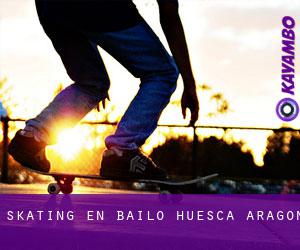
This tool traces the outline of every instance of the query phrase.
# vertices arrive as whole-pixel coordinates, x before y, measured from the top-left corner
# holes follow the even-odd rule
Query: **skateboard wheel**
[[[48,186],[48,193],[51,194],[58,194],[60,191],[60,186],[56,183],[50,183]]]
[[[65,194],[69,194],[73,192],[73,186],[71,185],[61,185],[60,188],[62,193]]]

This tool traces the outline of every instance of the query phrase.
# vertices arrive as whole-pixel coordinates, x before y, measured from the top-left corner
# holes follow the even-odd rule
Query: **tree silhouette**
[[[213,117],[218,115],[219,114],[224,114],[228,112],[230,110],[228,101],[225,99],[222,93],[214,93],[210,98],[210,100],[215,102],[216,110],[215,112],[209,112],[208,115],[209,117]]]
[[[201,100],[208,98],[206,100],[212,103],[211,109],[206,111],[207,112],[203,115],[212,118],[210,117],[215,117],[219,115],[223,115],[231,111],[229,103],[222,93],[218,92],[215,92],[210,86],[206,84],[201,84],[203,85],[198,85],[196,86],[197,90],[197,94],[199,98],[200,102],[200,107],[201,105]],[[179,107],[181,106],[181,99],[175,99],[177,100],[172,100],[169,105],[172,105],[178,108]]]
[[[286,178],[291,179],[300,178],[300,170],[299,166],[300,160],[300,132],[276,132],[268,138],[267,152],[264,158],[264,166],[263,170],[265,178]]]
[[[186,137],[182,136],[177,139],[172,139],[168,140],[165,144],[154,149],[150,156],[158,165],[167,170],[169,175],[185,177],[192,176],[193,172],[192,163],[192,144]]]
[[[244,143],[242,141],[238,142],[234,142],[230,144],[222,139],[220,140],[215,137],[211,137],[204,140],[199,146],[198,153],[199,151],[199,156],[197,161],[204,175],[215,173],[219,173],[220,176],[239,177],[250,177],[252,178],[257,176],[257,167],[254,163],[252,154],[248,151],[244,153],[241,149]]]
[[[192,161],[192,143],[185,137],[180,137],[177,139],[170,139],[165,144],[154,149],[150,157],[160,166],[166,169],[171,176],[190,177],[196,172],[199,172],[204,175],[208,175],[213,173],[217,173],[221,176],[238,177],[258,177],[258,167],[253,163],[253,158],[250,152],[243,152],[241,149],[243,142],[233,143],[229,144],[222,139],[220,140],[215,137],[206,138],[198,144],[196,158],[195,162]]]

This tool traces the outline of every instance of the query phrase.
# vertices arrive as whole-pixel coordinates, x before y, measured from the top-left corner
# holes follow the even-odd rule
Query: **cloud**
[[[265,50],[266,48],[271,49],[275,49],[277,44],[277,43],[273,41],[277,41],[280,37],[280,31],[274,29],[270,30],[242,30],[235,29],[231,27],[225,27],[217,30],[213,30],[210,34],[214,39],[219,39],[224,41],[222,42],[229,42],[234,43],[238,50],[242,51],[245,50]]]
[[[291,10],[300,9],[300,2],[297,0],[250,0],[252,1],[246,0],[216,0],[210,1],[205,0],[201,1],[203,2],[208,6],[217,6],[221,8],[232,8],[244,10],[249,9],[247,10],[260,9],[279,9],[283,8],[289,10]]]
[[[0,20],[2,20],[8,18],[15,18],[20,17],[29,12],[30,12],[30,5],[33,4],[34,6],[34,1],[22,0],[1,0],[0,3]]]

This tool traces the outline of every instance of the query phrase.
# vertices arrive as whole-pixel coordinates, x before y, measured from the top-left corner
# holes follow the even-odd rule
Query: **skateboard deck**
[[[48,186],[48,192],[51,194],[57,194],[60,192],[67,194],[72,193],[73,189],[73,184],[72,186],[73,181],[77,178],[90,179],[108,181],[133,182],[136,182],[140,183],[162,185],[172,187],[180,187],[200,183],[204,181],[218,176],[218,174],[213,174],[193,179],[186,180],[166,179],[167,180],[152,179],[127,178],[101,177],[100,175],[70,174],[72,173],[49,172],[43,172],[30,169],[30,171],[40,174],[44,175],[51,176],[55,179],[56,183],[50,183]]]

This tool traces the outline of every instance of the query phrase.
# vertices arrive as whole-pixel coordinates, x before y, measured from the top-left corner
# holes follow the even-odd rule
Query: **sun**
[[[84,133],[81,133],[80,129],[78,128],[73,128],[75,129],[70,129],[64,130],[58,134],[58,142],[55,146],[55,150],[58,151],[65,161],[66,160],[71,160],[75,158],[78,153],[81,149],[84,142]]]

